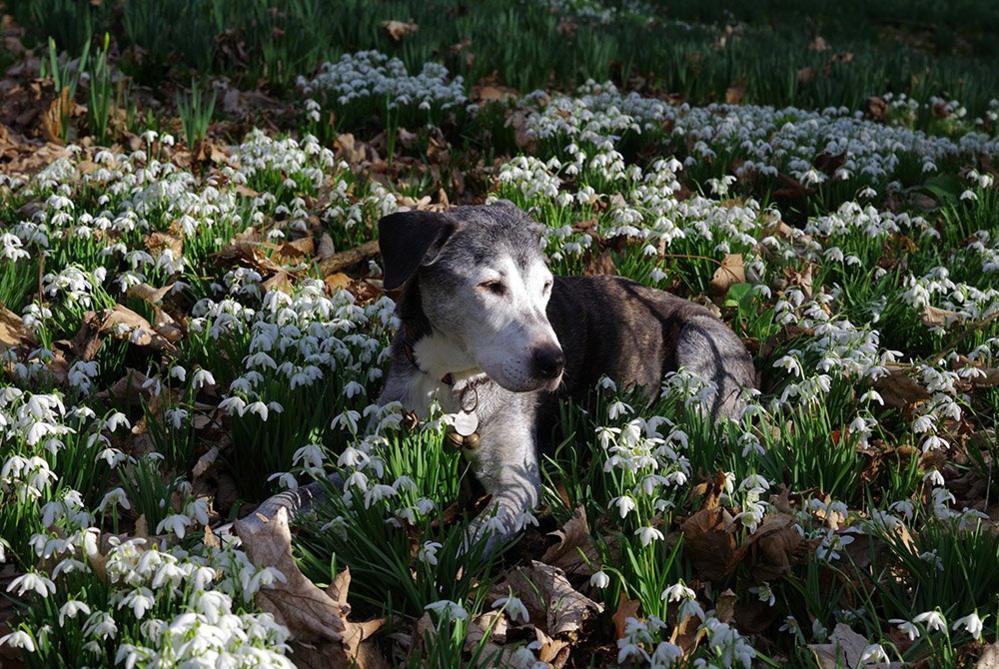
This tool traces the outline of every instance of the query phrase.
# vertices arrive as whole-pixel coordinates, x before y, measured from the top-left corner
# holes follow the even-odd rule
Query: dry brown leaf
[[[417,32],[419,28],[418,25],[412,22],[406,22],[395,20],[382,21],[381,26],[390,37],[395,41],[401,41],[406,35]]]
[[[560,669],[566,665],[569,659],[571,652],[571,645],[565,640],[552,638],[539,629],[534,627],[535,640],[538,645],[537,652],[537,656],[539,661],[547,663],[553,669]]]
[[[868,100],[868,110],[871,116],[876,120],[883,120],[886,118],[888,110],[888,106],[885,100],[878,96],[871,96]]]
[[[183,252],[183,241],[181,238],[159,231],[153,232],[146,236],[145,241],[146,248],[154,257],[158,257],[166,250],[171,250],[176,257],[180,257]]]
[[[324,278],[324,282],[331,294],[340,290],[347,290],[350,286],[352,282],[350,276],[341,272],[337,272]]]
[[[310,257],[314,254],[315,246],[311,236],[306,236],[295,240],[287,242],[278,250],[278,254],[283,259],[298,259],[302,257]]]
[[[896,408],[903,409],[909,405],[928,400],[932,394],[920,383],[908,376],[905,369],[889,367],[887,374],[877,379],[874,384],[874,388],[878,391],[886,405]]]
[[[273,517],[268,518],[258,515],[236,521],[234,527],[251,562],[259,568],[275,567],[285,576],[285,582],[278,582],[275,587],[259,591],[255,597],[256,604],[288,628],[296,641],[307,643],[322,661],[322,666],[338,668],[355,667],[369,669],[388,666],[368,638],[383,624],[380,620],[357,623],[346,620],[351,608],[345,603],[349,576],[337,579],[338,587],[335,599],[319,588],[301,573],[292,557],[291,538],[287,509],[281,506]]]
[[[623,639],[626,635],[625,629],[628,618],[640,619],[638,614],[640,607],[640,601],[627,598],[623,592],[620,594],[618,608],[612,617],[615,627],[615,639]]]
[[[774,581],[789,573],[793,565],[804,562],[814,548],[814,544],[803,538],[795,528],[796,521],[793,516],[782,514],[772,514],[765,517],[755,532],[748,538],[749,554],[753,578],[759,581]]]
[[[168,340],[156,331],[146,319],[137,313],[120,304],[116,304],[110,311],[106,313],[99,330],[100,333],[109,333],[117,338],[126,340],[139,346],[152,348],[158,350],[174,350],[175,346]]]
[[[743,256],[740,254],[727,254],[722,261],[720,267],[716,270],[710,283],[710,287],[715,294],[724,295],[732,285],[746,282]]]
[[[509,87],[492,84],[488,85],[476,86],[470,90],[470,99],[477,100],[485,103],[492,102],[504,102],[515,99],[520,96],[517,90]]]
[[[35,339],[33,333],[24,326],[21,317],[5,307],[0,306],[0,351],[6,350],[10,348],[31,347],[35,344]]]
[[[725,102],[728,104],[736,105],[740,103],[745,93],[746,88],[745,84],[740,82],[728,87],[725,93]]]
[[[601,605],[586,597],[574,589],[561,571],[554,567],[538,561],[532,561],[530,565],[517,568],[508,573],[505,581],[497,590],[504,593],[510,590],[521,599],[531,614],[533,620],[544,620],[543,631],[552,636],[566,635],[570,638],[575,638],[581,630],[586,620],[604,609]]]
[[[701,575],[707,580],[720,581],[727,577],[737,565],[743,550],[738,548],[735,534],[736,526],[730,513],[725,509],[717,507],[702,509],[687,519],[681,526],[684,537],[684,552]]]
[[[816,72],[815,68],[810,66],[799,68],[796,77],[799,84],[806,84],[814,79]]]
[[[173,288],[175,284],[171,283],[166,286],[159,288],[155,288],[145,283],[139,283],[128,288],[127,294],[138,298],[153,306],[159,305],[163,299]]]
[[[864,651],[870,644],[867,639],[853,631],[849,626],[843,623],[838,623],[829,638],[829,642],[824,644],[808,644],[808,648],[812,651],[818,664],[824,669],[838,669],[842,667],[848,667],[852,669],[859,666],[868,667],[879,667],[887,669],[894,669],[903,665],[897,662],[887,663],[860,662]]]
[[[542,556],[541,561],[559,568],[571,575],[576,574],[590,577],[594,572],[593,565],[599,564],[599,554],[590,534],[584,506],[580,506],[575,509],[572,516],[561,529],[549,534],[559,539],[558,543],[548,548]]]
[[[732,589],[727,589],[719,595],[715,605],[715,610],[714,617],[724,623],[729,623],[734,617],[737,598],[736,594]]]
[[[220,453],[219,446],[214,446],[201,456],[195,464],[192,470],[192,480],[195,480],[205,475],[215,463]]]
[[[961,320],[961,315],[957,312],[927,305],[924,309],[921,315],[921,321],[927,327],[946,327],[957,321]]]

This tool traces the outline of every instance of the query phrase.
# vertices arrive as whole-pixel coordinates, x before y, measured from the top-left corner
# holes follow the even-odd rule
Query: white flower
[[[610,578],[603,570],[599,570],[590,577],[589,582],[591,586],[602,589],[607,587],[610,583]]]
[[[530,615],[526,607],[520,599],[512,595],[499,598],[493,603],[492,608],[503,608],[508,617],[515,623],[518,619],[525,624],[530,621]]]
[[[210,371],[203,369],[198,369],[192,377],[192,387],[196,390],[203,388],[203,387],[216,384],[215,378]]]
[[[885,663],[889,662],[889,658],[883,647],[879,644],[871,644],[866,647],[863,652],[860,659],[861,665],[868,662],[881,663]]]
[[[22,598],[25,592],[32,591],[42,597],[55,594],[56,587],[53,581],[35,572],[28,572],[12,580],[5,591],[11,592],[17,589],[17,595]]]
[[[619,514],[622,519],[626,517],[628,513],[632,511],[637,507],[634,499],[627,495],[618,497],[614,498],[609,502],[609,506],[616,506],[618,510]]]
[[[964,627],[971,636],[977,640],[981,640],[983,628],[983,619],[979,617],[977,611],[958,619],[952,624],[952,629],[956,630],[960,627]]]
[[[639,536],[643,547],[647,546],[655,540],[663,540],[664,536],[662,532],[656,528],[645,526],[646,527],[641,527],[635,531],[635,535]]]
[[[929,611],[917,615],[913,620],[914,623],[923,623],[929,632],[940,631],[946,631],[946,621],[943,615],[938,611]]]
[[[128,593],[118,604],[117,608],[120,609],[126,607],[132,608],[134,615],[140,620],[144,615],[155,603],[155,599],[151,590],[145,587],[141,587]]]
[[[161,520],[156,529],[156,534],[161,534],[166,530],[172,531],[178,538],[183,539],[186,533],[186,529],[191,523],[191,519],[185,515],[181,514],[171,514]]]
[[[692,600],[696,598],[696,593],[681,581],[673,585],[666,588],[661,595],[661,599],[671,602],[676,602],[682,600]]]
[[[12,648],[19,648],[31,653],[35,652],[36,648],[34,641],[28,632],[21,630],[17,630],[0,638],[0,646],[6,645]]]
[[[428,541],[423,543],[417,554],[418,560],[432,566],[434,566],[438,564],[436,553],[442,546],[441,542]]]
[[[424,607],[425,610],[431,611],[437,614],[442,618],[447,618],[453,620],[466,620],[468,617],[468,612],[459,604],[450,600],[440,600],[429,604]]]

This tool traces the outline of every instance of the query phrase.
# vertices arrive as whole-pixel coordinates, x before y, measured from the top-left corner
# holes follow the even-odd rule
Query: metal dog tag
[[[475,433],[478,426],[478,419],[475,412],[470,412],[460,411],[455,417],[453,425],[456,432],[461,436],[466,437]]]

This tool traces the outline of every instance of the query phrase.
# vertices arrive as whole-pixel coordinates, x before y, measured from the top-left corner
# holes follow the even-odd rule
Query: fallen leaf
[[[629,618],[639,619],[640,601],[627,598],[623,591],[619,597],[619,602],[617,610],[612,617],[615,627],[615,639],[621,639],[626,637],[626,625]]]
[[[603,610],[602,606],[575,590],[561,571],[555,567],[533,560],[530,565],[517,568],[508,573],[504,582],[496,590],[505,593],[510,590],[521,599],[531,614],[533,620],[544,620],[543,630],[551,636],[565,635],[573,640],[577,637],[587,619]]]
[[[160,304],[165,296],[172,291],[175,284],[171,283],[166,286],[159,288],[155,288],[145,283],[139,283],[128,288],[126,294],[136,297],[146,302],[152,306],[156,306]]]
[[[720,267],[716,270],[710,283],[710,287],[714,293],[721,295],[726,294],[729,288],[734,284],[746,282],[744,263],[742,254],[727,254],[722,261]]]
[[[885,663],[861,662],[864,651],[871,644],[865,637],[856,633],[847,625],[843,623],[838,623],[829,638],[829,642],[824,644],[808,644],[808,648],[812,651],[818,664],[824,669],[839,669],[843,667],[855,668],[859,666],[892,669],[899,668],[903,666],[900,662]]]
[[[734,618],[737,599],[735,592],[731,589],[727,589],[718,596],[715,605],[715,611],[714,616],[722,622],[727,624]]]
[[[556,530],[549,535],[558,538],[558,543],[548,548],[542,556],[541,561],[559,568],[569,575],[577,574],[588,577],[594,573],[593,565],[597,565],[600,561],[599,554],[591,536],[584,507],[580,506],[575,509],[572,516],[560,530]]]
[[[921,321],[927,327],[947,327],[957,321],[961,320],[961,315],[957,312],[927,305],[924,309],[921,315]]]
[[[274,587],[260,590],[255,596],[256,605],[275,616],[276,620],[287,627],[296,641],[310,644],[316,660],[321,659],[322,663],[313,665],[340,668],[355,667],[369,669],[389,666],[368,639],[383,623],[379,620],[357,623],[348,621],[349,607],[346,603],[346,591],[350,580],[343,579],[336,599],[319,588],[301,573],[292,557],[291,538],[287,509],[281,506],[271,518],[258,514],[236,521],[234,527],[251,562],[258,568],[275,567],[285,576],[284,582],[277,582]]]
[[[684,536],[684,553],[703,578],[714,581],[720,581],[729,576],[737,564],[742,552],[737,546],[735,532],[737,528],[731,515],[726,509],[717,507],[703,509],[693,514],[680,526]]]
[[[163,336],[156,332],[152,325],[144,317],[120,304],[116,304],[113,308],[106,313],[99,329],[100,333],[108,333],[117,338],[126,340],[139,346],[152,348],[158,350],[174,350],[175,346]]]
[[[888,106],[886,101],[882,98],[878,96],[872,96],[868,98],[868,111],[874,120],[883,120],[887,117]]]
[[[782,514],[772,514],[765,517],[756,530],[747,540],[752,576],[758,581],[774,581],[788,574],[791,570],[792,566],[804,562],[814,548],[814,544],[803,538],[796,528],[796,522],[793,516]]]
[[[10,348],[31,347],[35,344],[35,339],[33,333],[24,326],[21,317],[5,307],[0,306],[0,352]]]
[[[347,290],[350,286],[352,282],[351,278],[348,275],[341,272],[337,272],[324,278],[324,282],[331,294],[341,290]]]
[[[745,93],[746,88],[745,84],[740,82],[741,83],[734,84],[726,89],[725,96],[725,102],[728,104],[736,105],[740,103]]]
[[[390,37],[395,41],[401,41],[404,36],[418,31],[418,25],[412,22],[406,22],[395,20],[382,21],[381,26]]]
[[[888,367],[888,374],[882,376],[875,381],[874,387],[887,405],[895,408],[904,409],[910,405],[927,400],[931,397],[930,392],[921,384],[909,376],[904,368]]]
[[[145,243],[147,250],[156,258],[166,250],[170,250],[176,257],[180,257],[183,253],[183,241],[181,238],[159,231],[153,232],[146,236]]]

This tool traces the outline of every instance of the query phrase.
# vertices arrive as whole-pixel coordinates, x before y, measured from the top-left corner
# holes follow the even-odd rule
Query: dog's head
[[[379,220],[379,242],[384,268],[384,287],[388,290],[403,288],[404,295],[418,291],[419,305],[432,330],[431,340],[440,346],[438,353],[454,359],[454,371],[462,371],[469,366],[479,368],[503,388],[518,392],[557,388],[564,366],[563,352],[545,312],[554,282],[541,251],[542,227],[514,205],[503,202],[495,205],[459,207],[440,213],[422,211],[400,212]],[[420,365],[420,348],[415,346]]]

